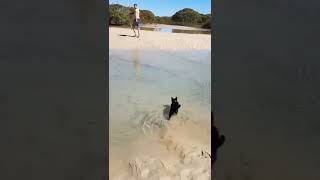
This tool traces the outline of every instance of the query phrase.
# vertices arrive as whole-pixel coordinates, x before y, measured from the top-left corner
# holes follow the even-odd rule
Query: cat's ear
[[[177,100],[177,96],[175,99]]]
[[[172,100],[175,98],[171,97]]]

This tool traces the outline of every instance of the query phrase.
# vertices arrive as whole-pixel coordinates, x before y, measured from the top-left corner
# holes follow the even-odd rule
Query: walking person
[[[135,37],[139,38],[140,36],[140,28],[141,24],[140,15],[140,11],[138,7],[137,8],[137,4],[134,4],[134,19],[132,24],[132,28],[134,32],[135,36]],[[138,37],[135,30],[135,29],[138,31]]]

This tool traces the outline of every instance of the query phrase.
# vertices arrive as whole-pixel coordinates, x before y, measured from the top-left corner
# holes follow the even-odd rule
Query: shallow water
[[[161,32],[174,33],[178,33],[195,34],[211,34],[211,30],[204,29],[198,30],[181,29],[179,29],[168,27],[155,27],[157,28],[149,27],[141,27],[141,30],[154,31]]]
[[[160,127],[167,122],[165,113],[171,103],[171,97],[178,97],[178,101],[182,105],[177,116],[172,118],[182,120],[191,120],[197,124],[201,124],[210,128],[211,96],[211,66],[210,51],[195,51],[191,53],[186,51],[171,52],[156,50],[141,50],[137,48],[132,50],[123,50],[109,49],[109,56],[109,139],[110,159],[116,159],[120,166],[120,161],[126,161],[132,147],[132,142],[139,138],[147,137],[146,130],[151,130],[153,125]],[[117,165],[114,164],[110,166],[116,169]],[[146,146],[147,149],[148,144],[138,146]],[[207,137],[210,138],[210,132]]]

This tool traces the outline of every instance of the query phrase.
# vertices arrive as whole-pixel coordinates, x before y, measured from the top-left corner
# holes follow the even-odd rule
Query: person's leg
[[[136,25],[138,33],[138,35],[137,37],[139,38],[140,36],[140,32],[141,20],[139,18]]]
[[[135,29],[135,21],[133,21],[132,25],[132,29],[134,33],[134,37],[136,37],[136,33],[134,29]]]
[[[134,29],[134,26],[132,26],[132,29],[134,33],[134,37],[136,37],[136,33]]]

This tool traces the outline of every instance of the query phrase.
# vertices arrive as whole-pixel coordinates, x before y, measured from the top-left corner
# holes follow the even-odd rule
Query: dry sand
[[[132,49],[137,47],[142,48],[148,48],[173,51],[181,49],[200,50],[211,50],[211,35],[205,34],[191,34],[177,33],[157,32],[141,30],[141,37],[139,38],[129,37],[134,35],[132,29],[126,28],[119,28],[113,27],[109,29],[109,48],[116,49]],[[120,36],[122,35],[129,35],[127,36]]]

